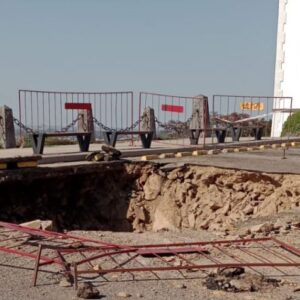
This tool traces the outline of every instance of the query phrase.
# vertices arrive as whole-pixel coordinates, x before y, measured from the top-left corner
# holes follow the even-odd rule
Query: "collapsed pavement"
[[[300,217],[284,221],[280,219],[271,222],[255,223],[246,229],[239,225],[248,220],[258,220],[265,217],[274,216],[291,210],[298,211],[300,203],[300,175],[289,175],[273,174],[187,165],[182,167],[168,169],[157,164],[118,162],[117,161],[86,166],[73,166],[57,168],[41,168],[2,173],[0,177],[0,189],[1,193],[0,206],[0,219],[4,221],[20,223],[37,219],[52,220],[54,229],[58,230],[85,229],[90,230],[94,229],[141,232],[145,231],[178,230],[182,228],[213,231],[224,235],[237,234],[241,237],[250,237],[280,233],[300,229]]]

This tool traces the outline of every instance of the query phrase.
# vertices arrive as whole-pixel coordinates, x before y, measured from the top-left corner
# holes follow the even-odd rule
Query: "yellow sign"
[[[264,109],[264,103],[260,102],[241,102],[240,105],[240,109],[243,110],[254,110],[263,111]]]

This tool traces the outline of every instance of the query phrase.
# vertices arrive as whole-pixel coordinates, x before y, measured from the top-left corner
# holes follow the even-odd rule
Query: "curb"
[[[268,149],[286,149],[290,147],[297,148],[295,147],[300,147],[300,142],[285,142],[287,143],[269,144],[264,144],[259,146],[247,147],[242,147],[244,146],[233,148],[214,149],[206,150],[196,150],[187,152],[167,153],[163,153],[159,155],[147,155],[141,156],[141,160],[144,161],[169,158],[178,158],[192,156],[215,155],[219,154],[220,153],[236,153],[249,152],[260,151]],[[1,166],[0,164],[0,168],[1,170]]]

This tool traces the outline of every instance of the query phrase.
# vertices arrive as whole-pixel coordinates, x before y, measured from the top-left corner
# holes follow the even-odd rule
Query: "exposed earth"
[[[175,242],[206,241],[220,239],[234,239],[273,236],[292,245],[300,248],[300,174],[277,174],[190,165],[176,166],[145,163],[120,162],[113,162],[55,168],[41,168],[7,172],[2,172],[0,176],[1,201],[0,220],[19,223],[36,219],[49,220],[53,222],[53,229],[59,231],[66,230],[78,235],[89,236],[113,243],[128,244],[149,244]],[[228,299],[300,299],[300,276],[255,277],[250,269],[246,268],[243,273],[229,279],[217,270],[198,271],[194,279],[182,280],[133,280],[121,281],[117,277],[111,282],[94,281],[93,285],[97,288],[104,299],[119,299],[127,297],[131,299]],[[33,261],[12,255],[1,253],[0,260],[1,279],[0,299],[77,299],[76,292],[73,287],[62,287],[61,277],[52,273],[39,273],[38,287],[31,287],[32,273]],[[222,288],[210,289],[217,281]]]

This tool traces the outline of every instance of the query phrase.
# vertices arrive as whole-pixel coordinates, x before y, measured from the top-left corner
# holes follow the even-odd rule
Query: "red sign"
[[[65,105],[65,109],[74,109],[91,110],[92,108],[92,107],[91,103],[72,103],[72,102],[70,103],[66,102]]]
[[[184,109],[183,106],[173,105],[169,105],[163,104],[161,108],[164,111],[175,112],[179,113],[183,113]]]

